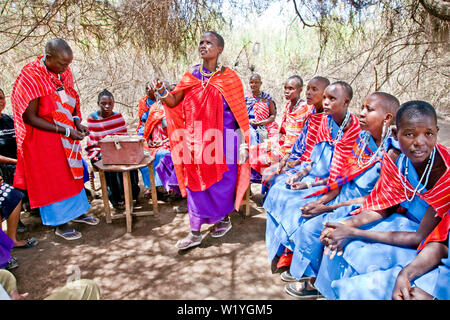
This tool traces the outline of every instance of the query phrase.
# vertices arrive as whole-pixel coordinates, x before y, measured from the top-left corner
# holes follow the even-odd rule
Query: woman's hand
[[[333,259],[336,254],[339,256],[343,254],[343,250],[346,245],[354,236],[353,232],[354,228],[347,226],[343,223],[337,222],[329,222],[324,224],[325,228],[322,232],[319,239],[326,247],[324,250],[324,254],[327,255],[331,252],[330,259]]]
[[[247,145],[248,144],[241,144],[239,150],[239,164],[243,164],[248,160],[249,156],[249,149]]]
[[[69,137],[73,140],[83,140],[85,136],[82,132],[79,131],[72,128],[70,128],[70,133]]]
[[[308,204],[300,208],[302,211],[302,217],[307,218],[311,218],[323,213],[332,211],[332,208],[318,201],[313,202],[309,203]]]
[[[392,297],[395,300],[410,300],[410,293],[411,287],[409,279],[404,270],[401,270],[397,277]]]
[[[75,126],[77,130],[78,131],[86,137],[87,136],[89,136],[90,132],[88,128],[89,127],[87,127],[83,125],[78,121],[76,121],[75,124]]]

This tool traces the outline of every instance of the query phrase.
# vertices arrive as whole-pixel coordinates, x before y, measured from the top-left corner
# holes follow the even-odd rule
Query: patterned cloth
[[[373,191],[364,202],[361,208],[355,211],[351,214],[358,214],[363,210],[383,210],[406,201],[405,189],[400,179],[407,182],[406,183],[410,189],[414,189],[411,185],[399,171],[396,165],[388,156],[383,158],[383,164],[380,178]],[[418,193],[419,197],[424,200],[436,210],[438,216],[442,218],[439,224],[423,242],[418,247],[419,252],[429,241],[444,241],[448,235],[450,220],[448,212],[450,208],[450,152],[448,148],[440,144],[436,144],[436,148],[446,164],[446,170],[444,174],[438,181],[433,188],[423,193]],[[412,191],[406,190],[409,199],[412,195]]]
[[[99,160],[99,154],[101,151],[98,141],[109,135],[126,135],[128,134],[125,121],[122,114],[114,112],[113,115],[107,118],[100,118],[97,111],[90,114],[87,120],[88,127],[90,134],[87,139],[87,144],[86,151],[90,160],[95,161]]]
[[[136,129],[138,135],[142,135],[145,124],[148,117],[150,107],[156,102],[147,97],[149,96],[144,96],[139,100],[138,107],[138,121],[139,121],[138,125]]]
[[[300,101],[300,106],[295,110],[291,112],[291,102],[287,103],[279,130],[278,137],[274,137],[258,145],[251,146],[250,151],[250,156],[252,169],[262,174],[265,169],[271,165],[274,161],[279,160],[284,157],[285,154],[291,150],[293,145],[302,131],[306,120],[313,110],[313,106],[308,106],[305,101]]]
[[[173,108],[166,107],[166,116],[173,160],[182,195],[186,196],[186,187],[193,191],[200,191],[205,190],[222,179],[223,175],[228,169],[221,144],[217,143],[215,153],[220,159],[209,164],[203,161],[198,162],[198,157],[203,155],[208,143],[201,138],[208,129],[219,130],[222,134],[223,108],[222,96],[226,101],[244,136],[245,140],[249,146],[249,121],[245,103],[242,82],[234,71],[226,67],[223,72],[218,73],[205,83],[187,71],[172,93],[184,90],[184,99],[179,105]],[[236,191],[235,208],[239,209],[243,197],[249,185],[250,175],[250,166],[248,161],[239,166],[235,192]],[[176,133],[181,133],[185,135],[182,141],[176,140]],[[201,122],[201,128],[194,129]],[[195,136],[201,133],[201,137]]]
[[[38,57],[36,60],[26,65],[22,70],[19,76],[16,80],[12,91],[11,100],[13,106],[15,126],[17,141],[18,157],[23,156],[22,144],[25,138],[27,130],[22,118],[22,116],[31,100],[38,98],[42,100],[47,100],[44,104],[41,100],[41,104],[48,106],[47,114],[50,114],[55,124],[68,128],[75,129],[72,113],[76,112],[77,116],[81,119],[80,104],[79,97],[74,88],[73,77],[69,67],[64,73],[57,75],[47,70],[42,57]],[[81,157],[81,148],[79,141],[75,141],[70,138],[60,135],[69,166],[75,179],[83,179],[83,169]],[[42,109],[38,112],[42,113]]]
[[[248,114],[250,120],[254,119],[259,122],[265,120],[269,117],[270,113],[269,104],[270,106],[270,101],[274,101],[272,97],[266,92],[262,92],[259,96],[255,97],[252,93],[248,94],[245,98],[247,109]],[[272,138],[278,134],[279,130],[277,123],[274,121],[270,123],[263,126],[251,126],[252,129],[257,129],[257,127],[262,127],[266,130],[268,138]],[[251,141],[252,144],[262,143],[260,135],[256,135],[256,141]],[[268,100],[267,102],[263,102],[262,100]]]

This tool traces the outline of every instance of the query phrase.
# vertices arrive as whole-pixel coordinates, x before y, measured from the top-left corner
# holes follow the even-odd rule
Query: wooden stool
[[[132,228],[132,214],[138,216],[144,216],[155,215],[159,213],[157,196],[153,166],[154,157],[145,156],[141,162],[141,163],[134,165],[104,165],[101,160],[94,163],[93,165],[99,172],[101,184],[103,202],[104,204],[106,216],[106,222],[111,223],[113,218],[114,219],[126,217],[126,222],[127,232],[131,232]],[[153,211],[139,212],[133,212],[133,205],[130,171],[142,168],[148,166],[151,186],[151,194],[153,209]],[[119,214],[112,216],[111,215],[106,183],[105,172],[122,172],[125,203],[125,214]]]

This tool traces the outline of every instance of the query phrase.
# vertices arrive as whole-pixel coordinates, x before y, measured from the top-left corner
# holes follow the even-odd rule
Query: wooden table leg
[[[245,196],[245,203],[246,201],[245,210],[245,215],[248,216],[250,215],[250,185],[249,187],[246,191]]]
[[[153,212],[155,215],[159,213],[158,207],[157,190],[156,192],[155,178],[154,171],[153,162],[148,165],[150,181],[151,185],[151,192],[152,198]]]
[[[102,196],[104,207],[106,219],[107,224],[112,222],[108,196],[106,181],[105,175],[104,171],[100,170],[99,169],[100,183],[101,181]]]
[[[124,189],[125,207],[126,222],[127,232],[131,234],[132,226],[132,219],[131,215],[132,209],[132,201],[131,184],[130,173],[129,171],[125,171],[121,174],[123,174],[123,185]]]

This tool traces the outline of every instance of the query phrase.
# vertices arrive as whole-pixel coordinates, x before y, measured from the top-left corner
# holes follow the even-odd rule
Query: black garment
[[[14,122],[13,118],[5,114],[1,114],[0,123],[0,155],[11,158],[17,159],[17,150],[16,137],[14,127]]]
[[[14,122],[13,118],[6,114],[1,113],[0,122],[0,155],[11,158],[17,159],[17,149],[15,132],[14,127]],[[12,185],[14,177],[16,165],[11,164],[0,163],[0,174],[5,182]]]
[[[121,172],[104,172],[105,174],[106,186],[107,184],[108,197],[111,203],[115,208],[120,202],[124,202],[124,191],[123,176]],[[132,196],[133,200],[137,200],[140,192],[138,170],[131,170],[130,173],[131,186],[132,192]],[[98,154],[99,161],[101,158],[101,154]],[[91,164],[97,162],[91,160]]]

